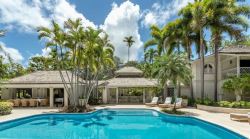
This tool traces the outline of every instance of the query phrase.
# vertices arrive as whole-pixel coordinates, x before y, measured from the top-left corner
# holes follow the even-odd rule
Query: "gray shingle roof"
[[[223,53],[234,54],[250,54],[250,47],[248,46],[238,45],[236,46],[229,46],[225,47],[220,50],[219,49],[219,53]]]
[[[106,82],[108,87],[156,87],[157,85],[157,80],[152,79],[140,78],[114,78],[112,79],[111,79]]]
[[[141,75],[144,73],[142,71],[134,67],[130,67],[126,66],[127,67],[124,67],[116,71],[115,70],[116,75]]]
[[[8,80],[6,83],[13,83],[28,84],[26,83],[33,84],[51,83],[58,84],[63,83],[60,75],[59,71],[39,71],[35,72],[25,75]],[[66,71],[62,71],[63,75],[63,76],[65,79],[65,80],[69,81],[67,77],[67,75]],[[71,75],[70,71],[69,73],[68,71],[69,76]]]

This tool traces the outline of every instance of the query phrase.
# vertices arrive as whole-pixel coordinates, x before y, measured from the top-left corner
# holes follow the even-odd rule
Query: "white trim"
[[[240,56],[237,56],[237,76],[240,76]]]
[[[119,90],[117,86],[116,91],[116,102],[118,105],[119,101]]]
[[[50,88],[49,95],[50,93],[50,107],[53,108],[54,104],[54,88]]]

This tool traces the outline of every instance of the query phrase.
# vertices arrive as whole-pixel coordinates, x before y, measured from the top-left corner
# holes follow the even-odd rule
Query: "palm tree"
[[[154,61],[154,59],[157,55],[157,50],[156,50],[152,48],[151,48],[147,50],[144,54],[145,63],[147,60],[151,65]]]
[[[132,46],[135,41],[133,40],[133,36],[127,36],[129,37],[125,37],[123,41],[127,43],[128,51],[128,61],[129,63],[130,51],[129,50],[131,46]]]
[[[186,7],[182,8],[179,14],[183,16],[185,19],[189,19],[190,27],[191,25],[192,30],[198,34],[199,34],[198,38],[199,36],[200,57],[201,79],[201,95],[202,101],[204,98],[204,57],[205,51],[204,44],[204,29],[209,21],[207,20],[213,18],[213,14],[212,16],[211,11],[206,11],[204,4],[201,0],[198,0],[193,3],[189,3]]]
[[[154,65],[153,75],[157,78],[161,88],[165,86],[166,85],[168,80],[172,81],[173,84],[175,89],[176,90],[178,82],[186,83],[190,82],[191,76],[191,69],[187,66],[185,66],[189,64],[189,62],[186,58],[186,55],[182,54],[183,53],[179,54],[173,53],[169,55],[165,54],[163,56],[156,58]],[[176,91],[175,92],[174,96],[176,99],[177,94]],[[175,106],[173,110],[175,111]]]
[[[4,36],[6,31],[4,30],[0,30],[0,37],[3,37]],[[3,51],[3,49],[1,45],[0,46],[0,51]]]
[[[39,27],[38,30],[39,34],[39,38],[47,38],[46,46],[49,47],[55,48],[55,52],[58,54],[54,54],[56,58],[60,75],[67,93],[68,93],[70,101],[70,105],[74,107],[68,109],[75,111],[79,111],[77,106],[79,94],[83,99],[82,107],[85,112],[86,111],[89,98],[94,89],[98,85],[97,81],[99,72],[104,69],[105,66],[113,66],[113,47],[108,41],[108,37],[106,36],[103,38],[100,37],[102,33],[106,34],[102,30],[98,29],[97,30],[90,27],[84,28],[80,19],[73,20],[69,19],[64,23],[64,28],[60,28],[60,27],[56,22],[52,22],[52,28]],[[63,72],[62,71],[65,65],[65,61],[70,61],[70,69]]]
[[[242,37],[242,33],[241,32],[248,27],[247,19],[246,21],[243,17],[250,14],[250,7],[248,6],[243,6],[236,4],[236,1],[222,0],[218,1],[210,0],[206,0],[208,1],[204,1],[205,5],[205,8],[207,12],[211,12],[213,14],[213,18],[209,19],[208,26],[210,27],[211,33],[212,44],[214,49],[215,76],[214,89],[214,100],[217,101],[218,91],[217,93],[218,79],[218,50],[221,45],[222,41],[222,34],[225,33],[229,34],[230,36],[235,38],[238,39]]]
[[[152,38],[149,40],[145,42],[144,46],[144,50],[146,50],[148,47],[153,46],[157,46],[157,51],[159,56],[163,53],[165,48],[164,47],[164,42],[163,33],[161,32],[163,32],[157,25],[153,25],[150,27],[151,33]]]

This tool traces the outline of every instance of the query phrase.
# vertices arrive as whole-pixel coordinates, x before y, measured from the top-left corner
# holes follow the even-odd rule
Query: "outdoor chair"
[[[40,106],[48,106],[48,99],[41,99],[40,104]]]
[[[29,105],[30,107],[34,107],[37,106],[37,102],[38,103],[36,99],[29,99]]]
[[[30,102],[26,99],[21,99],[21,106],[23,107],[27,107],[28,106],[28,102]]]
[[[176,108],[181,108],[182,106],[182,98],[176,98],[175,102],[176,104],[172,104],[171,103],[171,107],[174,107],[174,105],[175,105],[175,109]]]
[[[248,121],[250,125],[250,111],[248,114]]]
[[[172,97],[166,97],[165,102],[163,104],[159,104],[159,107],[164,108],[166,108],[171,107]]]
[[[160,98],[156,97],[153,97],[152,101],[149,103],[145,103],[146,106],[151,106],[152,107],[157,105],[158,103],[158,99]]]
[[[19,107],[21,102],[20,99],[14,99],[13,101],[14,107]]]

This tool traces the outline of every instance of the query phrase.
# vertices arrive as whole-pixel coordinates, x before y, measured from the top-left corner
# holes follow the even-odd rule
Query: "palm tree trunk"
[[[182,83],[178,82],[178,97],[181,97],[181,84]]]
[[[191,61],[191,45],[188,44],[187,49],[188,53],[187,51],[188,55],[188,59],[190,63],[189,65],[191,69],[192,68]],[[190,95],[191,99],[194,99],[193,84],[192,81],[192,77],[191,75],[190,86],[190,93],[191,97]]]
[[[200,51],[201,59],[200,63],[201,73],[200,72],[201,76],[200,74],[201,78],[201,86],[200,84],[201,88],[201,98],[203,102],[204,98],[204,52],[203,37],[203,31],[201,27],[200,32],[200,48],[201,46]]]
[[[214,99],[217,103],[218,97],[217,99],[218,93],[217,89],[218,87],[218,47],[217,42],[214,47],[215,47],[215,63],[214,61],[215,65],[214,64],[215,68],[215,78],[214,81],[215,79],[214,84]]]
[[[128,47],[128,63],[129,61],[130,54],[129,49],[129,45]]]

